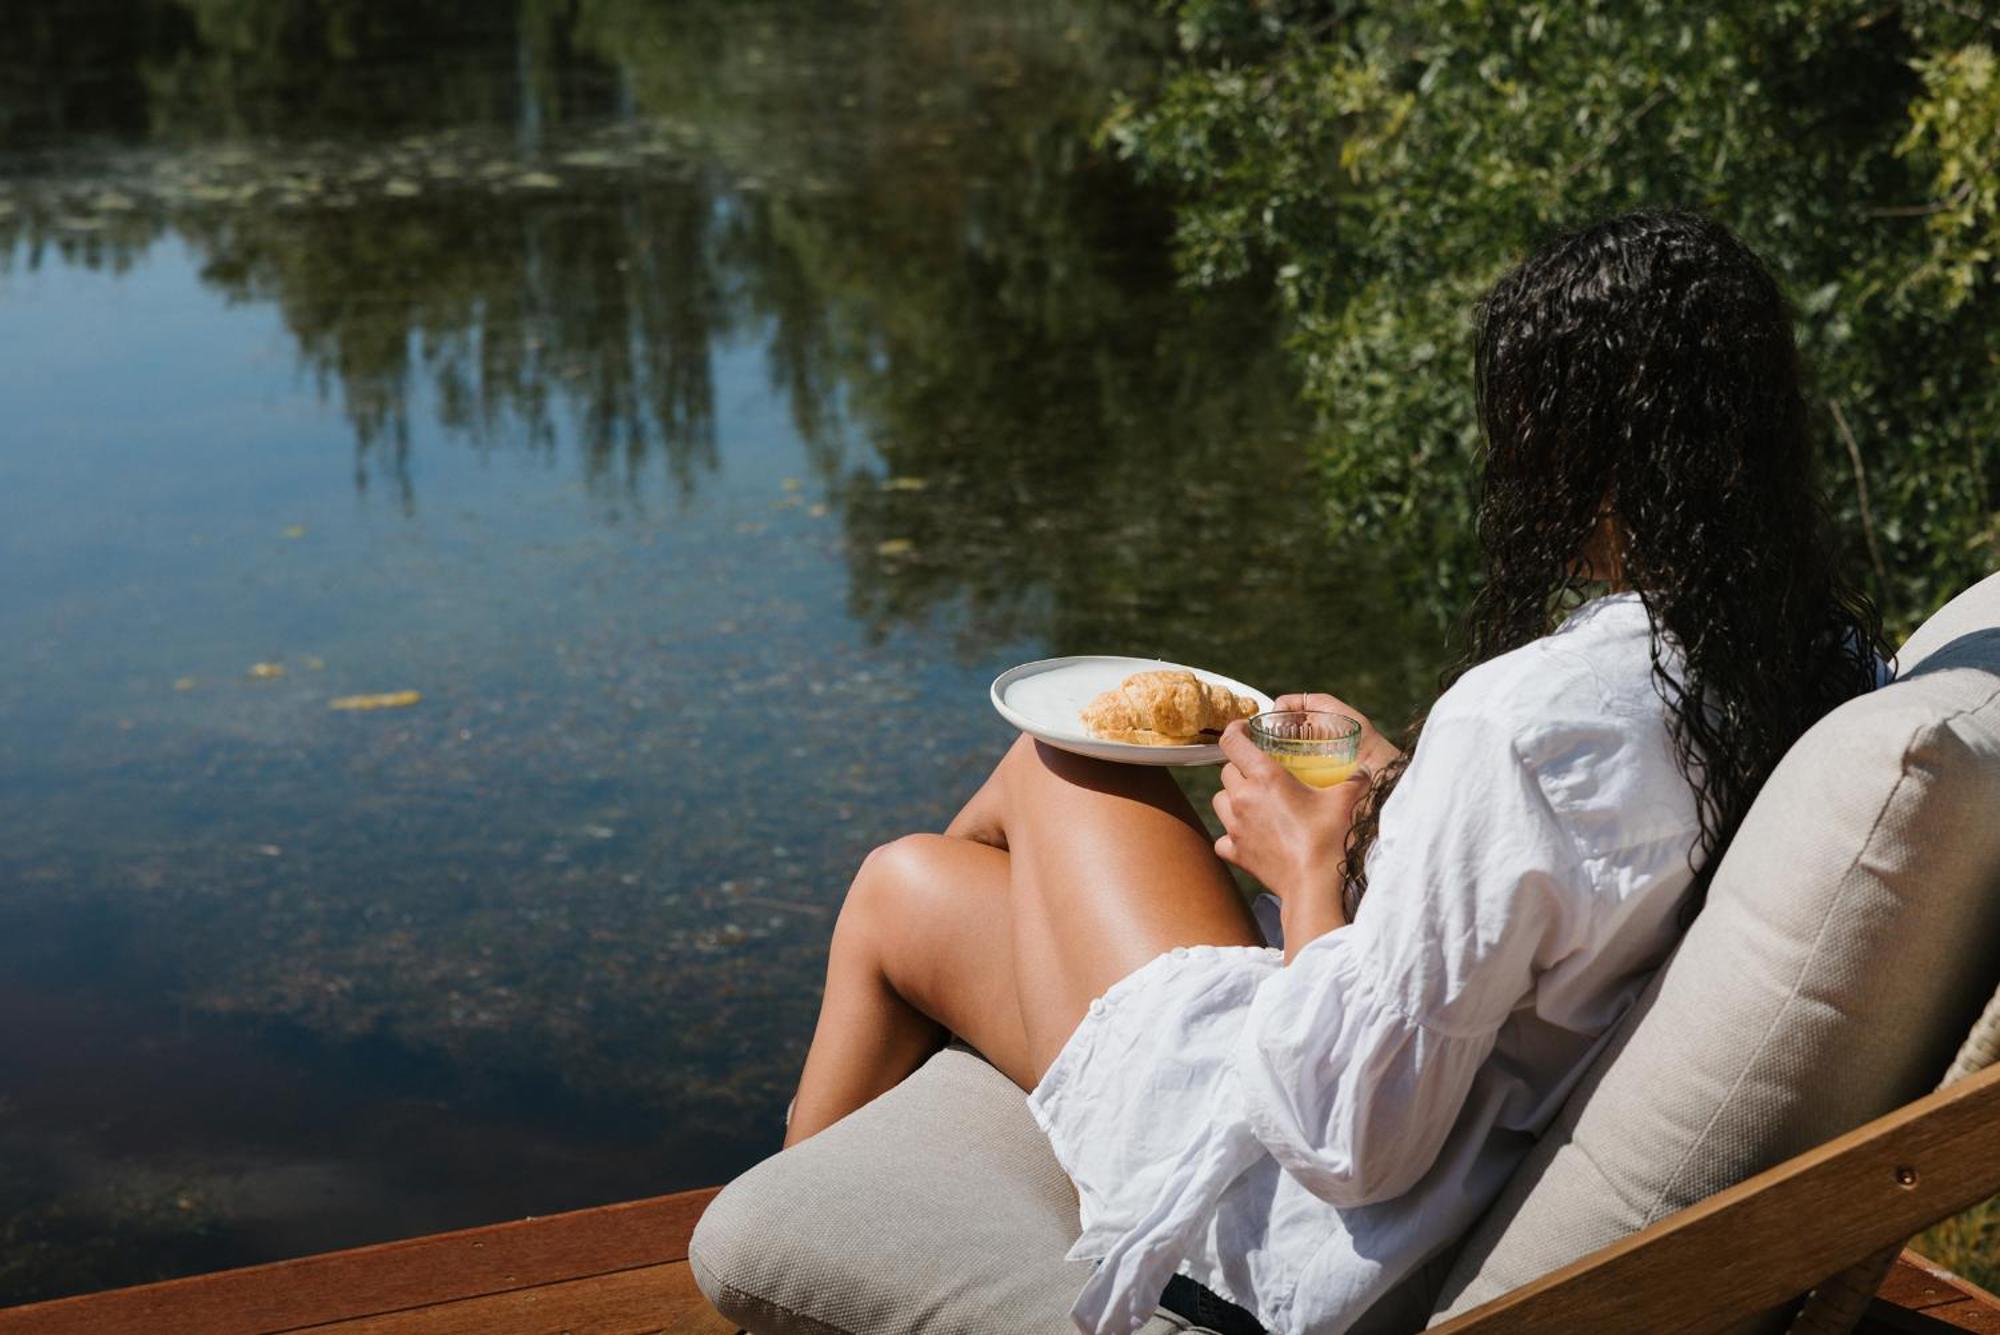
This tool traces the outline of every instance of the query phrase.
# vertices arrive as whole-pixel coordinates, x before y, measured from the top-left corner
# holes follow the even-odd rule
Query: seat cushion
[[[1073,1335],[1068,1309],[1091,1272],[1090,1264],[1062,1259],[1079,1230],[1076,1197],[1014,1084],[970,1051],[948,1047],[898,1087],[821,1133],[757,1166],[728,1186],[709,1207],[691,1239],[690,1258],[698,1284],[720,1312],[758,1335],[884,1335],[890,1333],[1022,1332]],[[1185,1329],[1163,1314],[1145,1326],[1145,1335]]]
[[[1837,709],[1800,740],[1772,775],[1716,873],[1705,909],[1546,1134],[1462,1249],[1441,1293],[1439,1319],[1469,1309],[1930,1090],[2000,974],[2000,580],[1990,579],[1949,605],[1906,646],[1897,682]]]

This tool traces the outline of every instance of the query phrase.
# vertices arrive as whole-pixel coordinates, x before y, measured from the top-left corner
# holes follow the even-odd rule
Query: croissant
[[[1231,720],[1251,717],[1259,709],[1255,702],[1179,669],[1146,670],[1128,676],[1118,687],[1101,693],[1080,711],[1086,730],[1096,738],[1147,745],[1186,745],[1200,741],[1202,733],[1219,733]]]

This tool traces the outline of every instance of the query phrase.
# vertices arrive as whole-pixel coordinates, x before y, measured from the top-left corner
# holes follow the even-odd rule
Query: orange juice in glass
[[[1254,743],[1302,782],[1316,788],[1326,788],[1344,781],[1356,769],[1361,726],[1357,720],[1334,712],[1313,710],[1290,710],[1261,713],[1250,720],[1247,728]]]

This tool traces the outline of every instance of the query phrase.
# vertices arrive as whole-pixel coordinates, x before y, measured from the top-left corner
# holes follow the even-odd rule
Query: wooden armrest
[[[1692,1333],[1716,1331],[1796,1297],[1838,1271],[2000,1191],[2000,1065],[1947,1087],[1696,1204],[1438,1327],[1434,1335],[1510,1335],[1514,1332],[1669,1329]]]

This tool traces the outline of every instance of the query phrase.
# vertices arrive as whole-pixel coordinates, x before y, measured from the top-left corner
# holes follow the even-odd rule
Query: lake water
[[[1327,531],[1288,364],[1260,289],[1190,294],[1174,284],[1168,210],[1091,141],[1111,95],[1155,71],[1164,35],[1131,7],[1080,3],[436,3],[420,6],[35,0],[10,11],[0,81],[0,963],[0,1302],[37,1298],[719,1182],[772,1151],[815,1010],[827,936],[850,870],[873,843],[943,823],[1009,739],[985,697],[992,676],[1024,658],[1091,650],[1179,657],[1278,690],[1325,684],[1392,719],[1413,708],[1438,665],[1437,636]],[[412,690],[418,703],[368,712],[329,709],[336,697]]]

